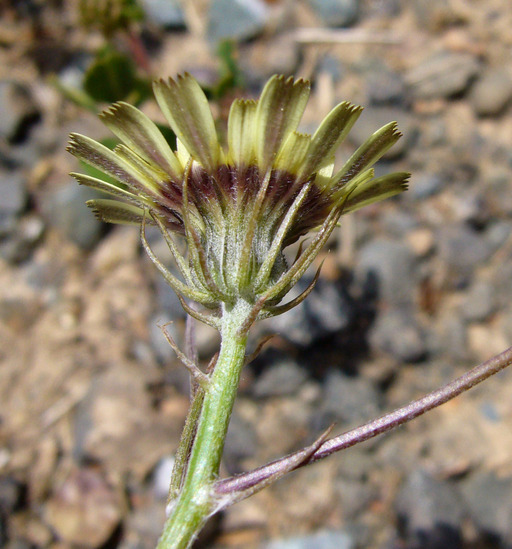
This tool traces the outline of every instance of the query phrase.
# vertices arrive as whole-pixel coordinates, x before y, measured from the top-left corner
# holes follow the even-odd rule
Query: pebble
[[[421,174],[415,174],[411,181],[410,187],[405,196],[407,199],[422,200],[438,194],[447,184],[447,178],[443,174],[437,173],[425,173]]]
[[[325,24],[331,27],[350,27],[358,20],[360,8],[359,4],[360,4],[359,0],[309,0],[309,3],[313,9]]]
[[[472,520],[482,537],[492,537],[496,542],[496,546],[509,547],[512,542],[512,477],[499,477],[491,472],[479,472],[471,476],[462,483],[461,489]]]
[[[179,299],[174,291],[160,274],[155,273],[155,286],[159,312],[166,318],[166,321],[178,321],[186,318],[186,314]],[[170,261],[164,261],[164,264],[169,271],[174,275],[180,279],[181,275],[173,259],[168,260]],[[165,256],[161,253],[158,257],[164,260]]]
[[[155,24],[167,29],[183,29],[186,27],[186,23],[181,3],[177,0],[142,0],[142,6],[148,20]]]
[[[418,216],[412,212],[403,210],[399,208],[394,208],[392,209],[383,209],[380,219],[385,234],[393,239],[403,240],[405,235],[408,235],[418,229]]]
[[[261,0],[212,0],[210,4],[208,19],[208,37],[210,41],[214,43],[224,39],[245,40],[253,37],[259,34],[263,29],[269,17],[269,7]]]
[[[0,242],[0,257],[11,263],[18,264],[28,259],[36,246],[41,241],[45,228],[43,220],[35,214],[31,214],[24,217],[15,224],[16,230]]]
[[[318,62],[318,73],[320,74],[327,73],[331,78],[334,83],[338,82],[343,78],[345,74],[345,70],[340,59],[328,53],[324,54]]]
[[[512,216],[512,186],[510,183],[509,170],[499,167],[497,172],[488,178],[488,185],[486,188],[486,201],[494,217],[508,216]]]
[[[154,499],[149,499],[144,493],[140,494],[132,494],[132,501],[136,502],[123,522],[123,533],[122,538],[116,546],[116,549],[143,549],[157,546],[165,519],[165,504],[160,500]]]
[[[44,517],[61,541],[73,545],[75,544],[92,548],[103,545],[110,537],[121,520],[121,504],[120,497],[106,481],[99,472],[92,469],[73,470],[47,502],[44,509]]]
[[[379,500],[378,490],[373,486],[367,482],[359,480],[346,478],[336,479],[336,488],[343,512],[344,519],[348,521],[354,521],[353,524],[357,524],[357,517],[371,506],[372,502]]]
[[[354,270],[355,279],[358,286],[363,289],[363,294],[372,296],[384,304],[395,306],[404,306],[412,303],[415,289],[415,260],[413,252],[409,246],[399,241],[377,237],[366,244],[359,251]]]
[[[26,205],[28,199],[26,185],[26,179],[24,175],[21,171],[6,171],[4,172],[0,172],[0,194],[1,198],[0,207],[0,219],[4,216],[17,216],[22,212]]]
[[[489,212],[482,195],[474,189],[461,188],[462,192],[454,192],[450,198],[451,220],[459,222],[466,223],[475,227],[483,227],[489,220]]]
[[[429,354],[433,355],[444,354],[450,359],[457,362],[469,360],[471,356],[468,345],[468,336],[466,324],[457,311],[448,311],[438,318],[434,329],[427,338]]]
[[[418,324],[414,317],[412,308],[393,308],[380,313],[369,331],[368,338],[371,348],[388,353],[397,360],[403,362],[416,362],[424,359],[428,351],[427,338],[425,332]]]
[[[156,498],[162,500],[166,500],[169,490],[170,481],[175,461],[174,456],[167,456],[162,458],[156,466],[153,475],[153,492]]]
[[[241,462],[245,459],[250,458],[256,455],[258,451],[258,437],[253,423],[245,419],[238,411],[236,406],[232,415],[226,438],[223,459],[226,468],[230,475],[241,473],[244,469]]]
[[[477,75],[480,66],[477,58],[468,53],[455,53],[443,51],[429,58],[407,72],[405,79],[413,95],[417,99],[451,98],[464,92],[473,78]]]
[[[85,249],[92,249],[99,241],[105,229],[105,225],[96,219],[93,213],[84,203],[88,200],[100,197],[97,192],[86,187],[80,186],[70,180],[69,184],[54,191],[47,196],[43,205],[43,213],[48,223],[77,245]]]
[[[380,67],[370,67],[366,80],[368,99],[371,105],[378,106],[402,106],[406,101],[406,93],[405,84],[401,75],[388,69]]]
[[[0,479],[0,543],[5,543],[7,536],[7,532],[4,528],[4,521],[6,522],[8,517],[12,515],[20,504],[22,502],[23,488],[13,477],[7,476],[2,476]]]
[[[460,22],[461,17],[458,13],[458,7],[447,0],[414,0],[410,2],[412,6],[414,14],[416,17],[417,23],[421,28],[425,28],[431,31],[438,31],[448,25]]]
[[[338,371],[331,371],[324,380],[324,393],[320,411],[321,425],[326,427],[333,422],[358,423],[371,419],[379,413],[381,399],[378,392],[370,381],[361,377],[351,377]]]
[[[38,118],[39,114],[38,109],[28,89],[19,83],[9,80],[0,80],[0,138],[4,138],[11,143],[18,143],[24,140],[28,129]]]
[[[262,549],[350,549],[355,549],[353,538],[343,531],[322,531],[313,534],[279,540],[274,540],[262,546]]]
[[[297,306],[293,310],[265,321],[266,330],[270,332],[277,332],[291,342],[301,346],[308,346],[320,339],[340,331],[348,327],[353,318],[353,308],[349,299],[343,289],[334,283],[324,279],[320,278],[315,287],[306,300]],[[284,299],[285,303],[294,298],[307,288],[312,281],[311,277],[307,276],[302,278]]]
[[[438,243],[439,255],[440,259],[444,262],[451,274],[451,282],[454,287],[464,287],[469,281],[476,267],[484,264],[493,252],[490,248],[483,235],[467,225],[457,224],[458,225],[446,224],[439,228],[436,239]]]
[[[391,17],[397,17],[402,13],[404,6],[401,0],[380,0],[376,3],[371,3],[364,6],[365,16],[371,18],[375,18],[382,21],[382,18]]]
[[[258,398],[264,398],[296,394],[307,378],[306,370],[290,358],[285,358],[280,361],[267,367],[255,382],[252,388],[253,395]],[[269,363],[268,356],[265,361]]]
[[[512,224],[507,220],[496,219],[492,222],[488,226],[485,231],[485,237],[488,244],[493,251],[497,250],[508,241],[511,235],[512,231]]]
[[[275,74],[292,74],[296,71],[300,61],[300,57],[301,53],[299,44],[290,33],[280,33],[274,36],[267,36],[264,41],[260,41],[252,42],[245,47],[241,45],[240,49],[244,52],[240,59],[240,63],[244,73],[247,77],[247,82],[251,81],[255,78],[254,86],[259,88],[261,81]]]
[[[435,243],[434,235],[431,229],[424,227],[413,230],[406,235],[408,244],[414,252],[417,257],[425,257],[434,249]]]
[[[474,322],[485,321],[494,312],[496,305],[494,297],[494,293],[492,285],[486,280],[477,280],[470,286],[465,294],[463,303],[460,308],[463,318],[470,322]]]
[[[398,158],[404,154],[414,139],[416,132],[412,117],[405,111],[401,108],[386,106],[368,106],[363,111],[357,122],[351,130],[348,139],[357,146],[363,144],[372,134],[383,126],[392,121],[397,121],[399,130],[404,135],[385,153],[384,158],[389,160]]]
[[[163,366],[164,370],[164,377],[166,384],[176,387],[181,394],[188,394],[190,390],[190,376],[187,369],[179,362],[174,351],[165,338],[160,326],[169,322],[169,317],[162,314],[158,314],[150,319],[149,324],[149,337],[151,349],[154,353],[159,364]],[[166,330],[176,343],[182,342],[183,332],[177,323],[173,322],[167,325]],[[182,350],[184,345],[181,345]]]
[[[436,479],[422,469],[417,469],[408,477],[399,493],[395,504],[398,514],[404,522],[407,547],[438,549],[448,548],[453,549],[462,548],[462,542],[461,529],[465,511],[460,497],[455,487],[448,482]]]
[[[481,117],[493,116],[497,116],[501,114],[509,103],[512,97],[512,79],[509,74],[502,69],[491,69],[484,72],[473,86],[468,98],[476,114]]]

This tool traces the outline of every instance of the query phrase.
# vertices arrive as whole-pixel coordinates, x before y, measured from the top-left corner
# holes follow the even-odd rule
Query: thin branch
[[[195,382],[204,389],[207,388],[210,381],[207,375],[199,369],[200,368],[181,351],[167,330],[168,325],[172,324],[172,321],[162,325],[158,325],[167,341],[174,351],[180,361],[187,369]]]
[[[250,363],[256,359],[260,353],[262,349],[266,344],[268,342],[276,336],[276,334],[268,334],[261,338],[258,343],[256,348],[251,354],[247,355],[245,359],[244,366],[248,365]]]
[[[309,446],[293,454],[292,459],[289,460],[286,467],[281,468],[261,481],[246,486],[241,490],[233,491],[227,494],[224,492],[217,492],[218,496],[217,504],[212,514],[219,512],[219,511],[247,498],[256,493],[283,477],[289,472],[294,470],[301,466],[303,463],[307,463],[329,435],[332,430],[333,426],[332,424],[320,437]]]
[[[370,31],[363,29],[332,29],[330,30],[321,28],[301,28],[294,33],[294,37],[297,42],[307,44],[352,44],[356,43],[369,44],[400,44],[403,40],[392,33],[388,32],[377,32],[374,30]]]
[[[512,364],[512,346],[501,353],[482,363],[453,381],[419,399],[412,402],[407,405],[338,436],[324,442],[311,456],[308,460],[300,463],[295,469],[322,459],[334,453],[351,447],[406,423],[432,409],[445,403],[504,369]],[[218,481],[215,487],[217,494],[225,494],[242,492],[253,486],[266,481],[267,478],[275,476],[282,470],[289,470],[289,464],[295,459],[296,453],[280,459],[244,474]]]

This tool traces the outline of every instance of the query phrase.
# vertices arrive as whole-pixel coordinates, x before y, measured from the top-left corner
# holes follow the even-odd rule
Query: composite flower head
[[[226,147],[220,144],[208,102],[199,85],[189,74],[153,83],[156,100],[177,138],[177,150],[173,151],[155,124],[140,111],[126,103],[117,103],[102,113],[101,119],[121,141],[113,151],[86,136],[72,133],[68,151],[108,175],[115,183],[73,173],[78,182],[114,195],[115,199],[93,200],[88,203],[102,220],[115,223],[157,224],[163,233],[182,275],[181,280],[169,273],[152,253],[141,232],[146,250],[177,293],[215,310],[243,299],[255,305],[259,318],[288,310],[289,305],[277,305],[312,262],[338,222],[341,215],[406,190],[408,174],[399,172],[375,178],[372,166],[401,137],[393,121],[376,132],[338,169],[334,169],[334,155],[363,109],[343,101],[330,112],[313,135],[297,132],[309,95],[308,81],[275,76],[268,81],[258,100],[234,100],[229,114]],[[284,258],[283,250],[313,229],[317,231],[290,266]],[[174,238],[176,233],[184,235],[188,252],[184,256]]]

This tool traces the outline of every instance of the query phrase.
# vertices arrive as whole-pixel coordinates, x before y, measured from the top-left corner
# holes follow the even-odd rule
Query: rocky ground
[[[336,102],[347,99],[367,107],[344,151],[345,155],[382,124],[396,119],[405,136],[380,168],[413,172],[407,194],[347,216],[330,244],[322,276],[315,291],[297,311],[260,325],[255,336],[277,331],[278,335],[244,374],[226,448],[224,473],[241,472],[303,446],[334,421],[338,433],[426,393],[511,344],[512,332],[512,6],[499,0],[461,2],[456,0],[302,0],[218,0],[185,3],[144,0],[147,18],[138,28],[150,54],[152,74],[163,77],[187,70],[207,85],[216,81],[219,63],[214,46],[223,37],[233,37],[247,93],[256,95],[269,75],[278,72],[311,78],[314,89],[303,127],[312,129]],[[0,506],[0,545],[9,549],[70,547],[140,549],[154,547],[163,521],[169,471],[188,404],[187,379],[157,326],[168,321],[177,340],[183,337],[184,316],[177,301],[142,253],[136,229],[102,227],[83,204],[91,195],[66,175],[78,165],[64,150],[70,130],[101,138],[107,134],[92,114],[68,101],[52,84],[52,75],[75,84],[102,36],[77,27],[75,5],[62,2],[14,1],[0,9]],[[209,528],[199,546],[215,549],[335,549],[512,548],[512,372],[505,372],[475,390],[403,428],[301,471],[229,510]],[[206,361],[217,345],[215,333],[197,326],[201,356]],[[157,117],[156,107],[148,100],[142,108]],[[156,235],[150,235],[156,249],[166,253]]]

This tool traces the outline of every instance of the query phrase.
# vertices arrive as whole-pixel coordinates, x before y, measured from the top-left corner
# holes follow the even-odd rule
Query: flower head
[[[234,100],[229,114],[226,147],[221,146],[207,100],[199,85],[189,74],[155,82],[154,91],[158,103],[177,138],[177,150],[173,151],[155,124],[140,111],[126,103],[117,103],[102,113],[102,120],[121,141],[113,151],[85,136],[72,133],[68,151],[116,180],[113,184],[81,174],[73,174],[79,183],[102,190],[123,200],[93,200],[88,203],[103,221],[140,224],[143,242],[149,255],[178,294],[216,310],[243,299],[255,306],[255,319],[280,313],[301,301],[310,290],[288,305],[277,305],[309,266],[343,214],[406,190],[408,174],[399,172],[375,178],[372,166],[401,137],[393,121],[373,134],[338,170],[334,170],[334,154],[363,110],[345,101],[335,107],[312,136],[297,131],[309,94],[309,82],[278,76],[270,78],[258,100]],[[169,273],[154,255],[144,239],[144,224],[152,222],[159,226],[180,269],[182,280]],[[282,252],[285,248],[313,229],[319,229],[308,245],[301,249],[292,265],[288,265]],[[173,233],[185,235],[188,251],[187,257],[181,254]]]

